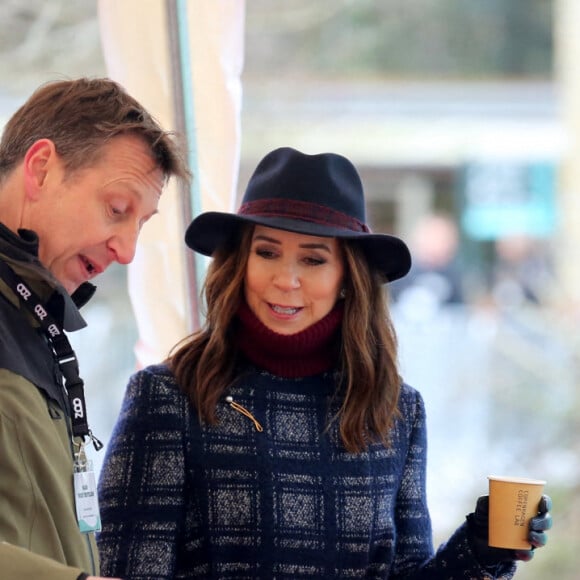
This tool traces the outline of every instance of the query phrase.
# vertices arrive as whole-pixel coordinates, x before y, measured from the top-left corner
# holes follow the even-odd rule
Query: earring
[[[344,287],[340,289],[339,296],[342,300],[343,299],[346,297],[346,291]]]

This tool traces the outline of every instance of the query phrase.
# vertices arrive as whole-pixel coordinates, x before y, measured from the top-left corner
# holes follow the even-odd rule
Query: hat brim
[[[212,256],[215,250],[227,242],[235,233],[241,224],[245,223],[256,224],[292,232],[323,237],[333,237],[354,240],[361,246],[372,267],[381,271],[389,282],[401,278],[409,272],[411,265],[411,257],[407,245],[398,237],[385,234],[376,234],[364,232],[355,232],[341,228],[303,221],[277,217],[248,216],[219,212],[207,212],[197,216],[186,229],[185,240],[188,247],[201,254],[208,256]]]

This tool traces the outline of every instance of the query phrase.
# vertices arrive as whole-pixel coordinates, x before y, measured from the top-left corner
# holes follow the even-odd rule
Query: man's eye
[[[124,215],[126,211],[126,207],[125,206],[117,205],[111,205],[110,208],[111,214],[115,216],[120,216]]]

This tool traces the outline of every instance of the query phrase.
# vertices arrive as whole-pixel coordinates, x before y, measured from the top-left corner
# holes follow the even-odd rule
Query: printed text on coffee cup
[[[514,526],[523,526],[525,525],[527,509],[528,505],[528,496],[529,492],[526,490],[518,490],[517,497],[517,502],[515,507],[514,520]]]

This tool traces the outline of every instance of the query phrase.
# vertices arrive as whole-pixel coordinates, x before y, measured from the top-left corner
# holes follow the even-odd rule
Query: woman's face
[[[280,334],[288,335],[300,332],[325,317],[335,305],[341,288],[344,272],[344,261],[342,251],[337,239],[299,234],[257,225],[253,233],[246,270],[245,283],[245,295],[247,303],[252,311],[265,326]]]

